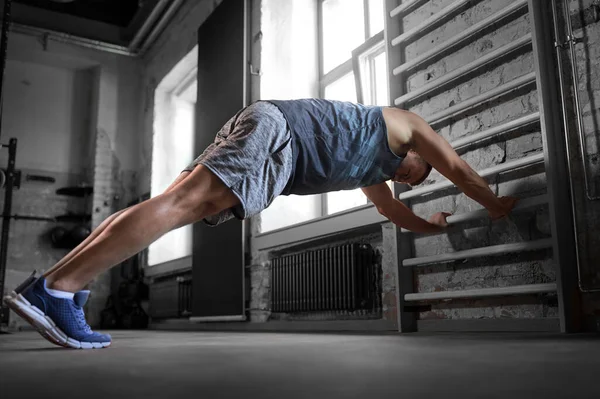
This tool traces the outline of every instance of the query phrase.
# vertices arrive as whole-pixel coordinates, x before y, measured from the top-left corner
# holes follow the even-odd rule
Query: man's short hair
[[[416,182],[410,185],[413,186],[414,186],[422,184],[427,178],[430,174],[432,169],[432,165],[430,164],[421,157],[419,156],[421,160],[426,166],[426,170],[422,177]]]

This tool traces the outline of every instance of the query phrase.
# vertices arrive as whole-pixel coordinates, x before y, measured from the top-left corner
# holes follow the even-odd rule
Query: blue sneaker
[[[27,321],[45,338],[55,344],[69,348],[87,349],[108,347],[111,343],[111,335],[93,332],[87,323],[84,314],[83,307],[89,297],[90,291],[80,291],[75,294],[73,299],[56,298],[47,292],[45,279],[40,277],[22,285],[4,299],[6,304],[14,311]]]

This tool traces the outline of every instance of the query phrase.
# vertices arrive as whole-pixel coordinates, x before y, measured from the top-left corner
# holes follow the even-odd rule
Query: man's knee
[[[187,178],[171,190],[167,195],[171,195],[172,206],[193,219],[197,220],[237,205],[240,202],[230,189],[215,175],[202,165],[198,165],[194,170]]]

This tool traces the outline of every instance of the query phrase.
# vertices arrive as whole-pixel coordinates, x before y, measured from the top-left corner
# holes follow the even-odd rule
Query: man
[[[48,340],[62,346],[78,348],[101,348],[111,344],[111,336],[93,332],[87,324],[82,308],[90,292],[82,289],[98,275],[142,250],[170,230],[202,220],[214,226],[234,217],[242,219],[255,215],[269,206],[277,195],[312,194],[360,187],[381,213],[397,225],[416,232],[429,233],[441,232],[446,225],[447,213],[437,213],[426,222],[393,196],[385,181],[390,180],[415,185],[424,181],[433,167],[453,182],[467,195],[486,207],[493,220],[507,215],[515,204],[515,198],[497,198],[482,178],[463,161],[443,138],[435,133],[427,123],[415,114],[398,109],[369,106],[333,101],[306,99],[307,100],[257,102],[237,113],[218,133],[214,142],[160,195],[110,216],[80,245],[38,279],[31,277],[5,299],[10,307],[29,322]]]

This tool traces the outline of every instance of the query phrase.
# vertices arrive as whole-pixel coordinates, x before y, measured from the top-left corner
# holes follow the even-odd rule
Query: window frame
[[[252,235],[251,240],[251,247],[257,250],[265,250],[281,246],[310,241],[324,237],[354,230],[368,230],[389,220],[381,215],[369,200],[366,204],[331,214],[327,214],[327,193],[318,195],[322,215],[315,218],[276,229]],[[362,91],[360,71],[355,65],[361,55],[366,53],[383,42],[382,52],[386,53],[386,48],[383,30],[369,38],[370,28],[369,0],[363,0],[365,10],[364,14],[365,24],[365,42],[352,51],[351,57],[324,75],[324,66],[323,15],[322,8],[324,0],[317,0],[318,47],[319,97],[323,98],[326,87],[350,73],[354,72],[355,84],[357,88],[357,100],[360,104],[364,100],[358,96]]]
[[[354,73],[357,101],[359,103],[364,103],[364,96],[362,92],[362,79],[360,75],[360,71],[359,58],[373,49],[383,44],[382,49],[378,54],[386,52],[385,38],[383,30],[371,36],[370,33],[370,15],[369,0],[363,0],[364,38],[364,42],[352,51],[349,58],[328,72],[324,74],[324,43],[323,20],[323,3],[327,0],[318,0],[318,6],[317,8],[318,32],[317,38],[318,42],[319,74],[319,97],[324,99],[326,87],[339,80],[351,73]],[[367,203],[344,211],[328,214],[328,202],[327,193],[320,194],[321,212],[321,218],[339,214],[343,214],[354,209],[359,209],[372,203],[367,199]],[[369,76],[372,80],[375,76]]]

